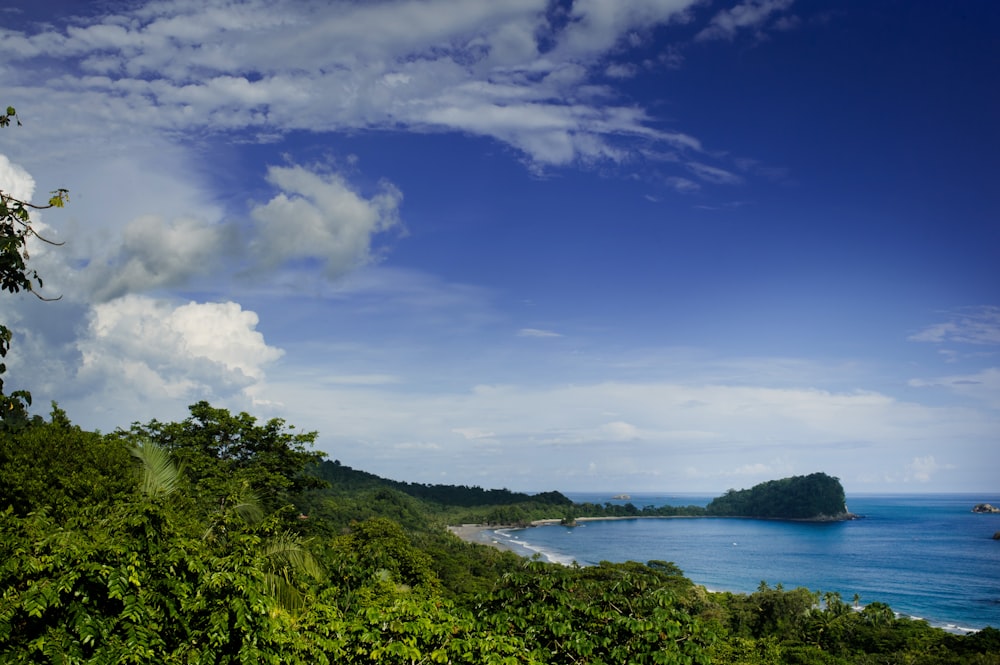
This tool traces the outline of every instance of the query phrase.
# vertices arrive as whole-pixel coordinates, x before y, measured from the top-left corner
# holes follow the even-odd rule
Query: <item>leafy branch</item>
[[[20,199],[0,190],[0,289],[13,294],[26,291],[45,301],[59,300],[61,296],[50,298],[41,295],[38,290],[43,288],[43,280],[37,271],[28,267],[29,260],[28,241],[32,237],[50,245],[58,246],[64,244],[45,238],[32,226],[31,212],[54,208],[62,208],[69,201],[68,190],[58,189],[51,192],[47,204],[36,204]],[[0,419],[6,424],[21,422],[26,416],[26,408],[31,405],[31,394],[26,390],[17,390],[6,396],[3,392],[3,379],[0,378]],[[12,330],[0,323],[0,358],[7,356],[13,336]],[[0,127],[9,127],[12,121],[21,127],[21,122],[14,107],[7,107],[6,112],[0,115]],[[6,365],[0,362],[0,376],[6,372]]]

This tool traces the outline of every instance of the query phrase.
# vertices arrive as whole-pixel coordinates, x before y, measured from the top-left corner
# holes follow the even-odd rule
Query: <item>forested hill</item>
[[[553,491],[531,494],[511,491],[507,489],[486,489],[476,486],[413,483],[387,479],[368,472],[354,469],[339,462],[326,460],[316,466],[312,472],[335,488],[342,490],[355,489],[391,488],[419,499],[436,503],[445,506],[468,507],[510,505],[530,502],[536,504],[564,507],[572,506],[572,501],[557,491]]]
[[[838,479],[821,472],[803,476],[797,476],[764,482],[746,490],[730,490],[707,505],[707,515],[789,519],[843,519],[848,517],[843,487]]]

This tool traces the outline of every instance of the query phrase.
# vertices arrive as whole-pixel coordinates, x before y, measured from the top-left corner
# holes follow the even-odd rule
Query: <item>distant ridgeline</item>
[[[712,516],[732,516],[766,518],[816,520],[828,519],[833,520],[848,519],[852,517],[847,511],[844,491],[839,480],[824,473],[814,473],[806,476],[797,476],[764,482],[746,490],[729,490],[722,496],[716,498],[706,506],[706,514]]]
[[[354,469],[339,462],[340,461],[322,461],[314,470],[314,473],[335,488],[357,490],[387,487],[419,499],[448,506],[472,507],[485,506],[503,506],[530,502],[536,504],[567,507],[572,505],[572,501],[557,491],[529,494],[511,491],[507,489],[484,489],[478,486],[430,484],[404,482],[387,479],[364,471]]]
[[[536,519],[563,517],[568,523],[579,517],[718,516],[813,520],[841,520],[853,517],[847,512],[844,491],[838,479],[823,473],[816,473],[765,482],[746,490],[730,490],[704,507],[698,506],[636,506],[631,503],[613,504],[575,503],[558,491],[529,494],[502,489],[486,489],[476,486],[413,483],[391,480],[332,461],[327,460],[314,467],[313,473],[330,484],[331,488],[341,491],[378,490],[390,489],[437,505],[472,509],[491,507],[489,513],[472,512],[461,516],[462,521],[507,524],[526,523]]]

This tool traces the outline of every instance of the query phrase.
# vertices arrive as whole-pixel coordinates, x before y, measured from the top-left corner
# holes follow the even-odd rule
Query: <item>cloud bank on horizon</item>
[[[319,446],[335,459],[391,478],[531,490],[712,491],[821,470],[840,477],[849,491],[994,491],[1000,431],[1000,197],[988,178],[1000,140],[995,123],[1000,104],[988,91],[1000,10],[987,3],[951,7],[849,7],[836,2],[657,0],[388,0],[381,2],[150,1],[84,5],[16,0],[0,12],[0,103],[17,107],[24,126],[0,132],[0,190],[24,197],[66,186],[73,197],[67,209],[38,216],[41,229],[66,245],[31,248],[33,262],[60,303],[5,297],[2,318],[17,334],[8,360],[10,385],[31,389],[38,405],[55,399],[77,423],[107,431],[135,420],[182,418],[198,399],[320,431]]]

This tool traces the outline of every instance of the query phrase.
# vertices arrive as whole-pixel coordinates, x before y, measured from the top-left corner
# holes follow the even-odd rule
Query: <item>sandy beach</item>
[[[495,538],[493,531],[500,528],[516,528],[493,525],[469,524],[454,526],[447,526],[448,530],[465,542],[490,546],[503,551],[514,551],[512,548]]]
[[[502,540],[496,538],[493,532],[499,529],[516,529],[525,528],[524,525],[495,525],[473,524],[463,524],[455,526],[447,526],[449,531],[466,542],[490,546],[503,551],[511,551],[523,555],[524,551],[517,551]],[[664,519],[664,517],[654,516],[610,516],[608,517],[585,517],[577,518],[577,522],[604,520],[649,519]],[[533,521],[528,526],[533,527],[538,526],[555,525],[561,522],[561,518],[554,518]]]

